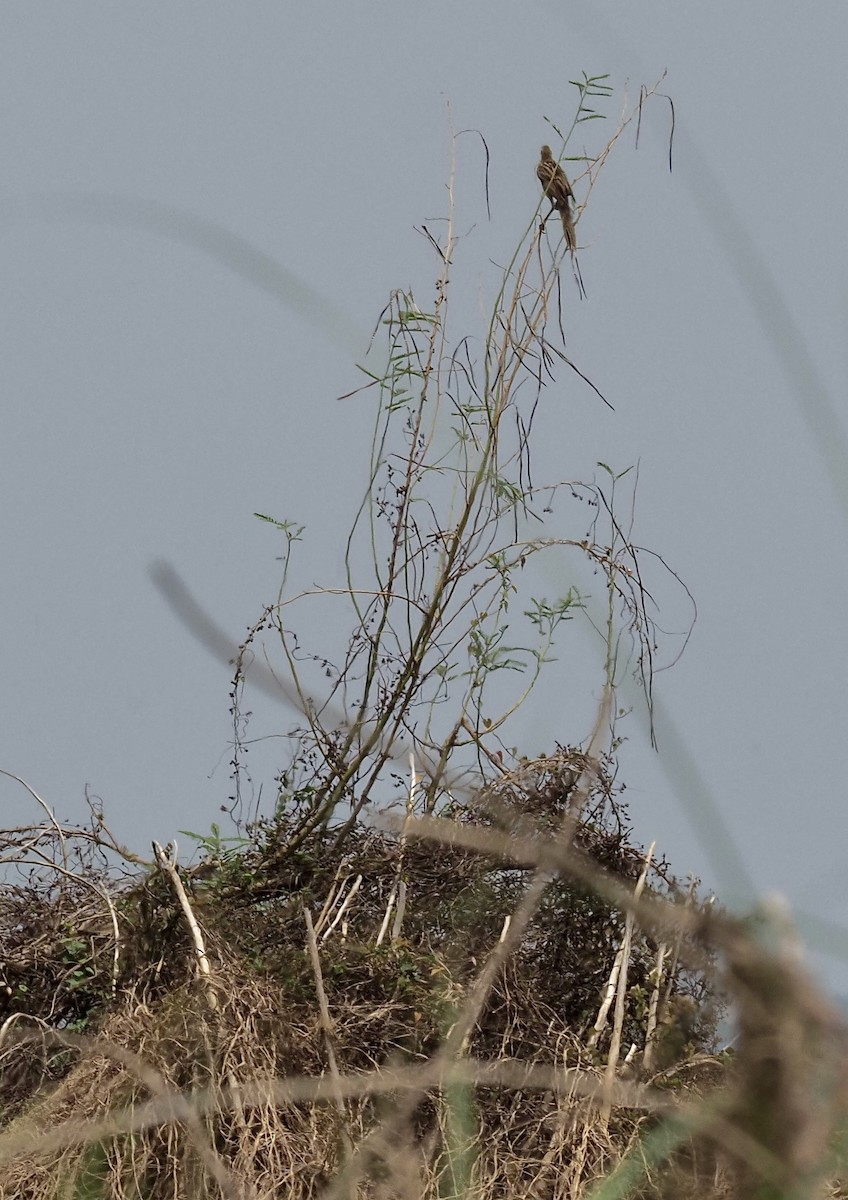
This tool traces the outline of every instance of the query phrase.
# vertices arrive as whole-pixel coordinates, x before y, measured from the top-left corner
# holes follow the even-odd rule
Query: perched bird
[[[552,210],[556,209],[561,215],[566,242],[570,251],[576,250],[576,234],[572,216],[571,203],[574,197],[570,183],[561,167],[554,159],[549,145],[542,145],[541,150],[541,158],[536,170],[537,176],[542,185],[545,196],[551,200]]]

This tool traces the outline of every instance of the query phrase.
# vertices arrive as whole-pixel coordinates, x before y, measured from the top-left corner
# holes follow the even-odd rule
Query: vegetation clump
[[[181,864],[173,844],[144,857],[119,844],[95,806],[87,827],[64,827],[47,808],[43,822],[1,834],[7,873],[0,889],[0,1198],[419,1197],[806,1196],[839,1175],[837,1136],[844,1120],[844,1027],[802,970],[785,916],[768,908],[748,921],[728,915],[635,839],[617,762],[626,707],[640,703],[651,727],[654,675],[663,651],[648,574],[665,566],[634,543],[618,510],[631,475],[599,464],[599,482],[535,481],[535,428],[560,366],[588,384],[564,348],[563,276],[585,295],[578,255],[581,216],[610,151],[653,93],[646,93],[594,158],[572,160],[568,173],[584,203],[568,215],[572,237],[553,236],[539,208],[503,273],[482,334],[451,339],[447,289],[459,247],[450,210],[438,237],[426,229],[439,269],[433,305],[421,308],[409,291],[394,293],[378,324],[383,365],[362,368],[375,417],[366,487],[346,538],[343,586],[296,586],[300,524],[261,516],[284,541],[283,584],[234,648],[172,574],[160,580],[194,633],[233,664],[233,834],[196,834],[198,861]],[[563,741],[526,754],[526,714],[556,649],[579,620],[597,641],[596,694],[558,702]],[[246,688],[285,700],[294,717],[270,815],[252,805]],[[583,77],[572,130],[599,117],[607,81]],[[296,620],[305,603],[318,605],[328,644],[311,649]],[[732,1052],[717,1041],[725,996],[739,1028]],[[534,565],[546,562],[557,594],[534,591]]]

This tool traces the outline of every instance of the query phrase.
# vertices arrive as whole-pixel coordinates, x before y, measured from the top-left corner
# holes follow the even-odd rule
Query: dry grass
[[[161,870],[111,883],[111,900],[126,931],[120,978],[112,995],[109,910],[94,917],[84,888],[35,895],[37,922],[55,938],[15,942],[15,928],[5,927],[8,1015],[0,1044],[0,1102],[2,1113],[0,1196],[36,1200],[62,1195],[162,1198],[201,1196],[583,1197],[593,1192],[647,1196],[818,1195],[844,1111],[844,1029],[771,925],[768,937],[690,899],[654,869],[641,899],[635,893],[645,856],[627,841],[621,810],[602,787],[592,796],[592,827],[578,819],[575,838],[583,873],[596,873],[596,890],[550,867],[550,825],[543,840],[547,884],[535,915],[480,999],[477,988],[535,877],[490,845],[499,835],[529,854],[531,815],[520,816],[520,840],[485,800],[437,820],[484,844],[481,852],[362,829],[335,862],[321,836],[288,863],[279,821],[247,850],[185,879],[210,966],[209,977],[197,971],[191,932]],[[621,1055],[611,1060],[616,1004],[596,1032],[600,1002],[624,932],[624,912],[611,897],[626,897],[634,917],[620,1020]],[[82,926],[91,951],[84,1001],[74,973],[57,982],[50,964]],[[735,1056],[714,1054],[717,988],[731,992],[740,1030]],[[408,897],[401,934],[376,945],[400,854]],[[643,1059],[649,998],[656,985],[662,999],[649,1069]],[[654,969],[661,937],[676,946],[676,965],[657,980]],[[357,877],[362,880],[341,922],[332,917]],[[562,797],[561,828],[572,804],[572,785]]]

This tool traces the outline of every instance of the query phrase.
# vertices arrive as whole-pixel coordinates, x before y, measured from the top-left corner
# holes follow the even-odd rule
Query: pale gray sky
[[[416,227],[445,213],[451,128],[481,130],[491,150],[491,223],[486,220],[479,141],[460,139],[457,184],[459,226],[469,233],[454,327],[480,332],[480,314],[538,199],[534,165],[551,120],[567,125],[576,99],[568,79],[607,71],[617,93],[607,108],[612,126],[624,99],[668,70],[664,90],[675,102],[674,174],[667,173],[668,107],[647,109],[638,152],[627,134],[579,226],[587,301],[565,288],[569,353],[617,407],[613,415],[571,376],[549,390],[540,475],[591,479],[598,459],[620,468],[640,461],[635,540],[661,553],[695,594],[700,618],[683,661],[657,679],[658,698],[677,723],[655,756],[635,719],[621,761],[638,837],[657,841],[680,873],[693,869],[735,901],[745,896],[735,867],[691,814],[712,822],[682,757],[688,750],[758,889],[781,889],[796,908],[845,925],[845,647],[848,640],[845,489],[846,161],[842,93],[848,10],[833,2],[806,9],[778,0],[703,5],[584,3],[154,3],[135,6],[43,0],[0,10],[0,219],[2,387],[2,768],[22,776],[64,816],[80,815],[87,784],[122,837],[141,846],[186,827],[209,829],[228,793],[228,674],[188,638],[148,579],[151,561],[168,559],[236,640],[277,592],[280,545],[255,510],[305,523],[304,577],[338,583],[344,531],[368,456],[369,400],[335,401],[360,381],[354,364],[392,287],[411,287],[423,306],[432,300],[436,262]],[[527,715],[528,752],[586,736],[586,711],[547,703]],[[17,823],[35,815],[25,792],[0,780],[4,819]],[[284,732],[291,716],[256,703],[254,734]],[[253,765],[270,798],[276,744],[263,742]],[[598,150],[607,131],[585,125],[572,152]],[[565,641],[554,688],[574,690]],[[288,274],[334,305],[320,312]],[[829,963],[834,985],[848,989],[845,963]],[[249,258],[238,238],[274,263]]]

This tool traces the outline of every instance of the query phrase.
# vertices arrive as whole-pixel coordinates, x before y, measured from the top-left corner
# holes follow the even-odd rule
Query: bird
[[[536,169],[537,176],[542,185],[545,196],[552,202],[552,212],[555,208],[561,215],[566,243],[570,251],[576,251],[576,236],[571,207],[571,203],[574,198],[570,183],[560,165],[555,161],[549,145],[542,145],[541,150],[541,157]]]

